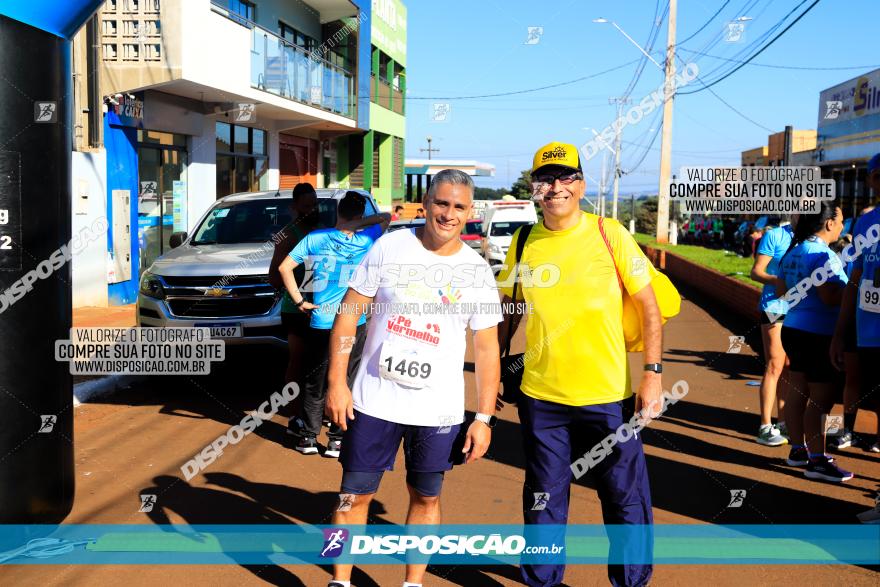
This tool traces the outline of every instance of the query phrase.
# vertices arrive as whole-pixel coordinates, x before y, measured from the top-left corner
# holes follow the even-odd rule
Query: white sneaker
[[[780,446],[788,443],[788,440],[780,433],[779,429],[772,425],[762,425],[759,429],[759,433],[756,437],[756,441],[760,444],[767,446]]]

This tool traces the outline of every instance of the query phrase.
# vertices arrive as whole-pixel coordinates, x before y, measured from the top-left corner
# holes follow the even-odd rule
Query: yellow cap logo
[[[568,167],[579,170],[581,169],[577,148],[573,145],[557,142],[553,142],[540,148],[535,155],[533,161],[532,174],[541,167],[547,165],[556,165]]]

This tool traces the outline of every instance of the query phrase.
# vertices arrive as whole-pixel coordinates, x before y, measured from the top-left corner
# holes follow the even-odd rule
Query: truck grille
[[[193,299],[169,299],[168,304],[172,313],[179,317],[221,318],[263,315],[269,313],[275,302],[274,297],[264,297],[260,298],[235,298],[221,299],[215,298]]]
[[[256,316],[268,314],[280,296],[269,282],[268,275],[254,275],[250,276],[161,276],[169,308],[172,314],[178,317],[203,318],[223,318]]]

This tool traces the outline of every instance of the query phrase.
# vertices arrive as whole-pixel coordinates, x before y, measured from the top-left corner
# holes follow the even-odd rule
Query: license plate
[[[228,324],[206,323],[196,323],[194,327],[210,328],[210,334],[211,338],[238,338],[242,337],[242,326],[239,324]]]

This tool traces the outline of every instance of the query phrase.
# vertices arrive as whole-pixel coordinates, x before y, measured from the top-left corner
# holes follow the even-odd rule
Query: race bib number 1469
[[[433,369],[430,353],[419,353],[412,349],[406,349],[400,348],[386,342],[381,349],[379,366],[380,376],[384,379],[397,382],[408,387],[420,389],[427,385]]]

